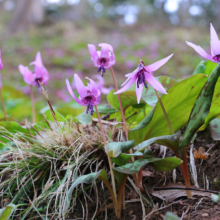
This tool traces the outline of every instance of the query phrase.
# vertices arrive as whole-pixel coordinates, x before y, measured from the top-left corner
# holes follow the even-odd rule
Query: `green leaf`
[[[220,64],[217,65],[217,66],[209,77],[196,100],[193,108],[190,115],[187,127],[184,133],[183,139],[180,146],[181,147],[187,146],[190,142],[196,131],[204,124],[206,116],[208,115],[213,97],[215,87],[218,79],[220,75]]]
[[[54,119],[50,110],[50,109],[45,110],[47,111],[42,110],[44,113],[46,117],[49,121],[54,122]],[[65,117],[57,111],[55,110],[54,110],[56,118],[56,120],[60,122],[64,122],[65,121]]]
[[[122,166],[126,164],[130,159],[132,156],[144,156],[144,154],[138,151],[134,152],[136,153],[130,154],[121,153],[119,156],[112,158],[113,163],[115,163],[117,165]]]
[[[182,162],[179,158],[173,157],[169,157],[171,158],[155,158],[143,159],[135,160],[134,162],[126,164],[122,166],[113,168],[115,170],[122,173],[129,174],[133,174],[138,173],[142,166],[147,165],[145,164],[151,163],[155,164],[156,162],[156,169],[160,171],[167,171],[172,170],[181,164],[182,164]]]
[[[154,106],[158,100],[154,90],[153,87],[149,86],[147,90],[146,88],[143,93],[142,97],[150,106]],[[178,83],[175,79],[165,76],[160,76],[155,78],[162,84],[166,91],[173,86]]]
[[[100,105],[96,108],[98,108],[98,112],[101,114],[110,114],[115,113],[118,111],[110,105],[108,104],[104,105]]]
[[[144,149],[151,144],[156,142],[156,143],[167,146],[172,149],[172,150],[177,152],[177,151],[179,147],[179,139],[181,135],[181,131],[178,131],[178,132],[172,135],[159,136],[159,137],[152,138],[141,143],[134,147],[134,149],[140,151]]]
[[[26,127],[22,126],[16,122],[14,121],[1,121],[0,123],[0,127],[3,127],[9,131],[9,132],[14,134],[18,132],[21,132],[26,134],[29,133]]]
[[[164,220],[180,220],[176,215],[171,212],[166,212],[166,214]]]
[[[209,125],[211,133],[212,139],[215,140],[220,140],[220,119],[218,118],[216,118],[210,122]]]
[[[127,91],[122,93],[121,92],[120,97],[121,101],[123,110],[125,111],[129,106],[137,107],[137,102],[136,92],[134,91]],[[119,111],[120,111],[120,109],[118,101],[117,95],[113,94],[115,93],[115,89],[114,89],[110,91],[110,92],[107,96],[107,100],[111,106]],[[138,107],[139,109],[141,105],[142,108],[146,105],[146,102],[142,99],[141,99],[139,104],[140,106]]]
[[[89,114],[85,113],[80,114],[79,116],[75,117],[76,121],[77,119],[79,123],[83,124],[87,124],[91,122],[91,114],[87,113]]]
[[[201,61],[197,66],[194,71],[192,75],[194,75],[200,73],[204,73],[206,66],[204,61]]]
[[[105,179],[107,179],[107,175],[105,170],[99,170],[101,171],[91,173],[86,175],[83,175],[77,178],[73,183],[69,189],[67,193],[66,201],[65,202],[65,207],[64,212],[66,213],[69,207],[71,199],[72,193],[76,186],[82,183],[90,184],[96,180],[100,175]]]
[[[109,143],[106,145],[105,146],[105,152],[111,157],[117,157],[122,153],[129,151],[133,146],[134,145],[134,141],[132,140],[128,141],[122,142],[113,142]]]
[[[8,206],[2,209],[0,209],[0,220],[9,220],[9,218],[15,210],[16,208],[17,207],[13,204],[8,204],[10,205],[6,205]]]
[[[158,161],[156,161],[152,164],[154,164],[154,169],[157,171],[164,172],[172,170],[177,167],[181,164],[182,164],[182,160],[178,158],[174,157],[167,157],[169,158],[164,158]]]
[[[193,73],[193,75],[200,73],[203,73],[207,75],[210,75],[216,67],[217,65],[217,63],[213,63],[212,61],[205,61],[207,62],[201,61],[196,68]]]
[[[186,125],[191,111],[198,95],[207,80],[207,76],[203,74],[197,74],[190,77],[178,83],[172,87],[168,90],[168,94],[161,96],[161,99],[167,113],[173,129],[175,133],[176,132]],[[157,102],[156,106],[144,120],[134,129],[129,132],[129,139],[135,140],[135,145],[137,145],[145,140],[155,137],[167,135],[171,135],[171,133],[164,115],[159,102]]]

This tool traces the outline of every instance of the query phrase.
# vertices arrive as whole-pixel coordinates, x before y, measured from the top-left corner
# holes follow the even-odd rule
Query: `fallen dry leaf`
[[[173,190],[169,189],[167,190],[155,191],[152,193],[151,194],[156,197],[160,198],[160,199],[165,201],[167,202],[171,202],[181,197],[187,197],[187,195],[186,190],[181,190],[177,189]],[[190,191],[192,192],[192,196],[198,195],[202,196],[211,197],[211,193],[207,192],[197,191]],[[185,188],[185,186],[180,184],[169,184],[160,188],[173,187],[178,187]],[[193,188],[198,189],[195,187],[190,187]]]

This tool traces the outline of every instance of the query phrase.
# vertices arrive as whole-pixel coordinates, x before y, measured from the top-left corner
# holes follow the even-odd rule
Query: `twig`
[[[43,112],[41,112],[45,120],[49,127],[52,132],[53,130],[50,125],[50,124],[45,115]]]
[[[155,212],[166,208],[172,206],[174,204],[179,203],[179,201],[176,201],[168,205],[158,209],[151,211],[148,215],[143,218],[143,220],[148,218],[150,216]]]
[[[164,188],[160,187],[153,187],[153,190],[156,191],[171,190],[188,190],[197,191],[206,192],[219,194],[220,192],[211,190],[203,189],[199,189],[188,187],[184,188],[186,187],[162,187]]]
[[[132,115],[128,116],[125,120],[127,120],[138,113],[139,112],[134,112]]]
[[[50,102],[47,94],[43,87],[42,83],[39,81],[38,81],[40,86],[41,86],[43,93],[44,96],[46,97],[47,103],[51,112],[52,116],[58,127],[60,126],[60,125],[57,120],[56,117],[55,113],[52,106]]]
[[[44,140],[44,139],[40,133],[30,124],[29,125],[30,127],[35,130],[36,133]]]

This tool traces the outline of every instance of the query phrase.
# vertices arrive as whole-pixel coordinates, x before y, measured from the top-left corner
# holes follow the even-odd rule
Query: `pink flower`
[[[220,42],[216,32],[212,24],[210,24],[210,35],[211,55],[205,52],[201,47],[194,44],[186,41],[187,44],[191,47],[198,53],[203,57],[216,63],[220,62]]]
[[[93,78],[98,80],[98,82],[96,84],[98,88],[101,92],[102,94],[107,95],[113,88],[114,87],[110,87],[108,88],[104,87],[105,82],[103,78],[104,77],[100,77],[102,76],[96,74],[96,75],[93,76]]]
[[[115,93],[114,94],[122,93],[123,92],[130,88],[135,81],[136,88],[137,102],[139,103],[141,99],[143,89],[144,85],[146,89],[148,87],[147,84],[148,83],[156,90],[162,93],[167,94],[166,90],[164,88],[161,84],[161,83],[157,81],[155,77],[153,76],[152,72],[156,71],[158,69],[166,63],[173,55],[172,53],[171,55],[150,65],[146,66],[145,67],[142,60],[139,61],[139,64],[137,68],[133,72],[126,75],[125,75],[128,79],[121,85],[124,86],[124,87],[119,90]]]
[[[99,67],[98,68],[97,72],[101,72],[101,75],[102,77],[105,72],[107,68],[108,69],[115,64],[115,57],[113,51],[113,47],[110,45],[106,43],[100,43],[99,46],[101,47],[101,51],[96,51],[96,47],[94,45],[90,44],[88,44],[88,48],[91,55],[91,59],[93,62],[95,67]]]
[[[39,82],[40,82],[44,85],[46,85],[48,83],[49,77],[48,73],[42,62],[41,55],[39,51],[36,56],[36,58],[34,62],[30,63],[30,65],[35,65],[35,68],[34,73],[31,72],[28,67],[21,65],[18,66],[19,70],[23,76],[25,82],[30,85],[35,86],[39,86]]]
[[[77,90],[79,94],[79,98],[77,99],[73,92],[70,84],[67,78],[66,81],[67,88],[70,94],[77,103],[84,106],[88,106],[87,107],[86,113],[90,112],[91,115],[93,115],[93,106],[99,104],[101,96],[101,93],[96,84],[93,80],[87,77],[85,78],[87,79],[91,82],[86,84],[88,85],[86,86],[85,86],[76,73],[75,75],[74,73],[74,79],[76,87]]]
[[[1,57],[1,50],[0,52],[0,71],[3,67],[3,63]]]

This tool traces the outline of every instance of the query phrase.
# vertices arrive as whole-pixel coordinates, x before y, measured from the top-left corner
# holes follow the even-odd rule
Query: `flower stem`
[[[168,125],[172,135],[173,133],[174,135],[174,131],[172,127],[167,114],[161,99],[156,89],[155,92],[159,101],[160,104],[165,117]]]
[[[190,188],[190,182],[187,163],[186,151],[186,147],[184,150],[184,154],[183,163],[180,167],[183,174],[184,179],[186,188]],[[165,117],[167,121],[167,123],[171,132],[171,134],[174,134],[174,131],[172,127],[167,114],[161,99],[156,89],[155,92],[157,96],[162,109]],[[191,196],[191,191],[189,190],[187,190],[187,197],[190,198]]]
[[[33,92],[33,88],[31,84],[30,87],[30,94],[32,105],[32,123],[35,123],[36,121],[35,110],[35,106]]]
[[[122,119],[123,123],[126,136],[127,141],[129,140],[128,137],[128,131],[127,127],[124,113],[121,102],[120,97],[120,96],[121,95],[117,94],[119,104],[122,117]],[[112,76],[113,79],[116,92],[118,91],[118,88],[114,72],[112,67],[110,68]]]
[[[2,89],[0,89],[0,95],[2,107],[4,113],[4,117],[6,121],[7,120],[7,116],[6,112],[3,98],[2,93]]]
[[[116,190],[115,180],[113,170],[113,165],[110,157],[107,155],[110,168],[110,171],[112,180],[112,184],[114,196],[116,201],[117,201],[117,197]],[[98,119],[99,123],[101,132],[102,134],[103,140],[105,145],[107,145],[107,143],[105,135],[101,121],[101,119],[96,105],[95,108]]]

